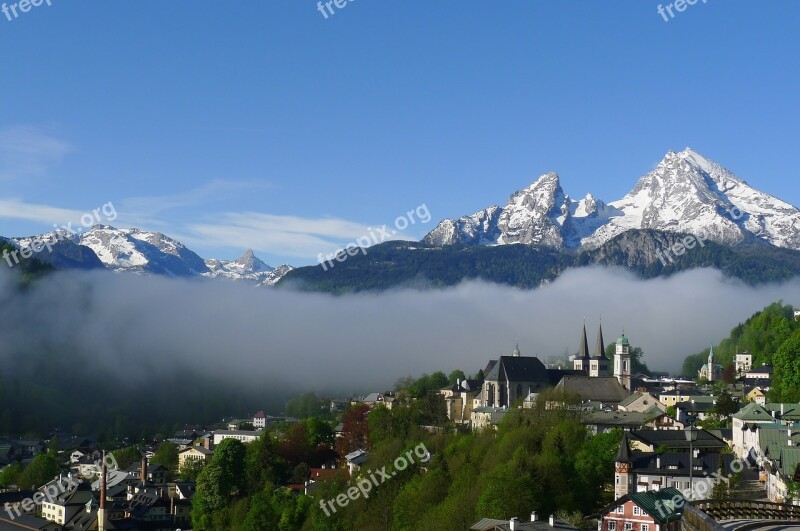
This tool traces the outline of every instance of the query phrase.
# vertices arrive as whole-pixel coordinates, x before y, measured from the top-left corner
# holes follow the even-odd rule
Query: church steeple
[[[585,323],[584,324],[582,329],[582,333],[579,346],[578,354],[578,358],[587,359],[590,357],[589,354],[588,344]]]
[[[597,339],[595,350],[595,358],[606,358],[605,354],[605,350],[603,334],[602,329],[602,324],[600,324]]]

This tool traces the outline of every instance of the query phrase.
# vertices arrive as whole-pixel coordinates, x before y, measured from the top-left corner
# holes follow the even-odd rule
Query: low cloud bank
[[[557,356],[576,351],[584,316],[592,349],[601,315],[607,343],[614,340],[624,330],[634,346],[642,346],[651,369],[678,372],[685,357],[721,340],[734,326],[774,300],[800,304],[800,280],[752,288],[712,270],[695,270],[668,278],[643,281],[622,270],[595,267],[570,271],[539,290],[527,291],[480,282],[467,282],[451,289],[422,291],[408,290],[341,296],[255,288],[221,282],[175,280],[156,277],[100,273],[56,273],[25,292],[12,291],[7,278],[0,278],[0,330],[6,346],[0,357],[19,356],[53,346],[84,354],[95,365],[115,372],[129,385],[138,385],[157,373],[167,374],[190,367],[212,377],[268,390],[271,385],[290,390],[346,393],[388,389],[398,377],[458,368],[472,374],[499,354],[509,354],[518,340],[523,355]]]

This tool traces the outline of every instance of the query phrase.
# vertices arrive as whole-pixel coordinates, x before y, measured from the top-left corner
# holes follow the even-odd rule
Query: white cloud
[[[0,180],[9,180],[43,176],[51,166],[60,162],[72,149],[69,144],[47,133],[38,127],[23,125],[0,127]]]

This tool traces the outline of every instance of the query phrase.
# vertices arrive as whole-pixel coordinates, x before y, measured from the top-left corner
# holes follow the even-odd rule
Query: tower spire
[[[579,346],[578,355],[579,358],[589,358],[589,353],[587,337],[585,323],[585,321],[582,329],[582,333]]]
[[[602,328],[602,322],[599,328],[596,345],[595,350],[595,357],[600,358],[605,358],[605,348],[603,335]]]

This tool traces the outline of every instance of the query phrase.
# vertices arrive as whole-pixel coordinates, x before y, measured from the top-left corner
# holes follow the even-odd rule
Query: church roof
[[[557,390],[572,394],[579,396],[582,400],[590,400],[599,401],[607,404],[614,405],[618,404],[630,395],[630,394],[618,381],[615,377],[598,377],[594,378],[583,375],[565,375],[556,387]]]
[[[541,361],[536,357],[529,357],[501,356],[497,365],[498,375],[504,374],[506,379],[510,381],[526,381],[547,382],[549,381],[547,369]]]

